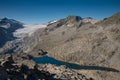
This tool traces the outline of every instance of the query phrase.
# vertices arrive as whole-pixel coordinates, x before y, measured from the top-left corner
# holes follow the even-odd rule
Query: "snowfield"
[[[13,34],[14,36],[19,38],[27,36],[29,36],[33,33],[35,33],[33,32],[40,28],[44,28],[48,26],[45,24],[26,24],[25,23],[24,28],[19,29],[14,32]]]
[[[59,20],[52,20],[54,21],[50,21],[49,24],[51,24],[57,22]]]

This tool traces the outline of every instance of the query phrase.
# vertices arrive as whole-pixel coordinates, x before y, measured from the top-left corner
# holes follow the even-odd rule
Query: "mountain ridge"
[[[120,56],[119,52],[120,52],[120,30],[119,23],[116,23],[116,21],[119,21],[120,15],[116,14],[111,17],[110,17],[105,20],[99,21],[94,24],[88,23],[90,22],[85,23],[74,20],[74,17],[72,22],[72,20],[70,20],[62,19],[59,21],[51,24],[47,26],[43,32],[46,34],[42,34],[41,37],[42,40],[31,50],[31,53],[35,53],[39,52],[39,49],[42,49],[48,51],[49,55],[57,59],[68,62],[76,63],[80,65],[91,65],[102,66],[111,67],[120,70],[119,64],[120,64],[119,58]],[[90,71],[91,74],[98,75],[96,78],[98,80],[110,80],[116,78],[114,79],[118,80],[120,79],[119,74],[114,73],[110,73],[112,74],[106,72],[104,73],[100,71],[97,71],[101,73],[100,74],[96,72],[92,71]],[[41,30],[36,31],[37,35],[39,32],[41,35]],[[100,77],[100,76],[104,76],[105,77]],[[88,74],[87,72],[86,74]]]
[[[26,54],[38,57],[39,50],[41,49],[44,51],[48,52],[48,56],[50,56],[54,58],[65,62],[79,64],[79,65],[98,66],[106,67],[115,69],[119,71],[120,71],[120,59],[120,53],[119,55],[120,49],[120,30],[119,23],[120,15],[118,14],[116,14],[111,17],[108,18],[101,21],[98,21],[94,23],[91,23],[91,18],[87,18],[87,20],[83,21],[81,21],[85,19],[84,18],[80,19],[82,18],[79,19],[79,17],[73,16],[61,19],[52,23],[48,24],[47,27],[43,28],[41,28],[37,30],[29,36],[27,36],[19,40],[15,40],[8,42],[7,43],[0,51],[2,53],[20,53],[18,54],[26,53]],[[95,71],[93,70],[88,71],[90,70],[82,69],[84,70],[79,70],[77,71],[90,76],[97,80],[109,80],[114,79],[119,80],[120,78],[120,73],[118,72],[110,72],[98,70]]]
[[[13,32],[15,32],[15,30],[16,30],[23,27],[22,25],[23,24],[18,21],[11,19],[6,18],[2,18],[1,20],[0,18],[0,39],[1,43],[0,41],[0,47],[4,46],[4,45],[7,41],[11,41],[15,39],[14,35],[13,37]],[[3,34],[5,35],[2,35]]]
[[[101,24],[103,26],[114,24],[120,24],[120,12],[117,13],[107,18],[105,18],[101,21],[100,21],[96,24]]]

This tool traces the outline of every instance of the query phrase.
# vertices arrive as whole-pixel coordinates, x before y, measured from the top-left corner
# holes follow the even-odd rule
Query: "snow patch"
[[[52,20],[54,21],[50,21],[49,24],[51,24],[57,22],[59,20]]]
[[[82,22],[86,22],[84,23],[91,22],[93,24],[94,24],[98,21],[96,20],[93,19],[93,18],[87,17],[89,18],[83,18]]]
[[[4,25],[0,25],[1,27],[6,28],[4,29],[10,28],[11,25],[8,23]]]

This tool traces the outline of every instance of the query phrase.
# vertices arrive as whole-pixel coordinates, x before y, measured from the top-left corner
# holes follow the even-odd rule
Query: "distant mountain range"
[[[8,41],[14,40],[16,38],[13,36],[13,32],[18,29],[23,27],[23,24],[18,21],[12,19],[4,18],[2,19],[0,19],[0,47],[1,47]]]
[[[97,21],[89,17],[85,18],[82,18],[78,16],[68,16],[68,17],[64,19],[51,21],[45,24],[32,24],[30,25],[24,24],[21,22],[11,19],[6,18],[0,19],[0,26],[1,30],[0,28],[1,32],[0,36],[1,44],[0,42],[1,47],[5,46],[3,47],[5,47],[5,51],[4,48],[2,48],[0,50],[1,53],[6,53],[6,52],[10,53],[16,51],[16,49],[14,48],[17,48],[18,49],[17,51],[19,52],[24,51],[24,49],[23,51],[24,47],[31,45],[31,43],[31,42],[34,43],[32,44],[37,43],[35,42],[40,40],[38,38],[34,38],[34,39],[29,35],[32,35],[37,29],[47,27],[48,25],[54,24],[60,22],[64,22],[56,25],[58,26],[55,27],[61,26],[59,25],[62,24],[66,22],[66,21],[68,22],[80,20],[81,23],[85,23],[89,23],[89,22],[93,24],[96,22],[97,22]],[[29,42],[26,43],[26,38],[32,40],[32,42],[31,40],[29,44]],[[16,46],[19,46],[20,44],[21,48],[19,49]],[[68,24],[69,27],[70,25],[69,23],[65,23]],[[51,28],[49,25],[49,30]],[[24,43],[27,44],[28,45],[24,45]],[[25,51],[27,49],[29,48],[25,48]],[[80,23],[78,24],[77,22],[77,25],[81,24]],[[6,48],[6,46],[8,47],[10,48]],[[13,48],[14,50],[14,51],[12,50]],[[76,26],[76,23],[74,23],[75,24]],[[22,43],[22,47],[21,45]],[[69,21],[70,20],[72,21]],[[43,32],[44,34],[44,31]]]

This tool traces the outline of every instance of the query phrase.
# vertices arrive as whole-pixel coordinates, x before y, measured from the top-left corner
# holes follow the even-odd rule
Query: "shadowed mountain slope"
[[[0,19],[0,47],[3,47],[4,45],[7,41],[11,41],[15,39],[14,35],[13,37],[13,32],[15,32],[15,30],[16,30],[23,27],[22,25],[23,24],[15,20],[6,18],[2,18],[4,19]]]

